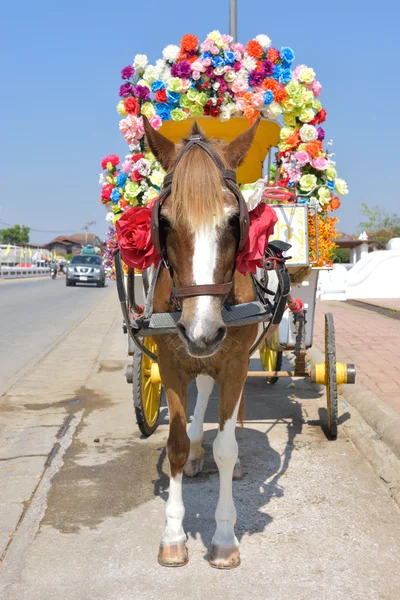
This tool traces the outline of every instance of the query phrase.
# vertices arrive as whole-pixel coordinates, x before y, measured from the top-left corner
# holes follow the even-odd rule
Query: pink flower
[[[239,43],[235,43],[231,45],[231,49],[235,52],[237,52],[243,55],[245,49],[244,45],[243,45]]]
[[[198,71],[193,71],[192,74],[192,78],[196,81],[200,79],[201,75],[202,74]]]
[[[231,43],[233,38],[230,35],[226,34],[222,34],[221,37],[224,44],[229,44]]]
[[[294,156],[296,160],[297,160],[300,167],[304,167],[308,162],[309,164],[310,158],[307,152],[303,150],[304,151],[296,152]]]
[[[300,71],[304,68],[306,68],[306,65],[298,65],[294,70],[292,75],[294,80],[299,81],[299,75]]]
[[[182,91],[183,93],[187,91],[190,88],[191,84],[190,80],[188,79],[182,79]]]
[[[232,67],[231,67],[227,65],[225,66],[224,67],[224,73],[226,73],[232,70]]]
[[[326,170],[329,164],[327,159],[326,161],[326,159],[322,157],[317,157],[319,158],[313,159],[312,158],[311,163],[314,168],[321,171],[324,170]]]
[[[247,82],[244,81],[240,79],[237,79],[233,82],[232,86],[232,90],[234,93],[239,95],[247,92],[248,86]]]
[[[211,66],[211,59],[207,58],[202,61],[203,66],[206,68],[210,66]]]
[[[210,65],[206,65],[200,60],[195,60],[191,65],[192,72],[193,71],[205,72],[205,67]],[[207,60],[212,64],[211,63],[210,59]]]
[[[210,51],[210,49],[214,44],[213,40],[212,40],[208,38],[202,43],[201,48],[203,52]]]
[[[214,46],[211,46],[210,50],[211,54],[216,55],[220,54],[219,53],[219,48],[217,46],[213,45]]]
[[[312,90],[314,94],[317,98],[319,97],[322,91],[322,84],[319,82],[315,80],[314,80],[311,85]]]
[[[248,104],[247,103],[242,97],[238,97],[236,100],[236,106],[239,111],[243,111],[247,108]]]
[[[162,120],[160,116],[156,115],[150,119],[150,123],[152,127],[156,130],[160,129],[160,128],[162,124]]]
[[[130,175],[131,172],[133,168],[133,163],[131,160],[127,159],[122,163],[121,167],[121,169],[126,175]]]
[[[252,98],[252,105],[256,108],[261,108],[264,104],[264,93],[262,92],[258,92],[254,94]]]

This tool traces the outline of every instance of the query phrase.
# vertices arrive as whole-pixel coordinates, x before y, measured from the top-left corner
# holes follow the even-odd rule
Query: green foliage
[[[361,222],[358,227],[358,231],[361,232],[365,231],[378,242],[378,248],[385,248],[388,241],[393,237],[400,237],[400,216],[394,213],[390,214],[380,207],[376,205],[370,208],[366,203],[361,203],[361,211],[364,216],[365,220]]]
[[[350,249],[348,248],[334,248],[332,252],[332,261],[335,263],[350,263]]]
[[[18,225],[5,229],[0,230],[0,243],[6,244],[23,245],[29,243],[29,236],[30,228],[23,225],[22,226]]]

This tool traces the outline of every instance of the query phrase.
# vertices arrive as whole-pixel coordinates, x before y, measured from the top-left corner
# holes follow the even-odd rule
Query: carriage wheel
[[[279,350],[279,331],[277,330],[270,339],[263,344],[259,351],[260,355],[261,362],[265,371],[277,371],[281,370],[282,362],[283,352]],[[266,377],[267,383],[271,385],[276,383],[280,377]]]
[[[337,388],[336,357],[335,332],[333,316],[330,312],[325,315],[325,379],[327,402],[328,424],[328,430],[330,435],[333,439],[337,439],[338,413],[338,399]]]
[[[142,434],[147,437],[154,432],[158,425],[158,418],[160,409],[162,384],[159,373],[158,365],[143,353],[136,349],[133,360],[133,399],[138,426]],[[144,346],[157,355],[157,345],[152,337],[148,337],[144,339]]]

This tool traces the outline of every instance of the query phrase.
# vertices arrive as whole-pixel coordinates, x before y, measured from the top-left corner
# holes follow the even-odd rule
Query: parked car
[[[97,285],[97,287],[104,287],[105,283],[105,270],[100,256],[92,255],[86,255],[80,254],[73,257],[67,268],[66,279],[66,285],[71,286],[77,283],[93,283]]]

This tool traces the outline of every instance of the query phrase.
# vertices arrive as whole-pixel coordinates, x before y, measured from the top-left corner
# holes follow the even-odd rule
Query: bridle
[[[224,182],[226,186],[233,194],[238,203],[239,209],[239,240],[237,252],[241,251],[248,237],[249,229],[249,218],[247,206],[238,186],[236,180],[236,174],[234,170],[225,169],[221,160],[217,154],[205,141],[201,135],[192,135],[187,143],[180,152],[175,163],[175,167],[190,148],[197,145],[208,154],[221,173]],[[174,170],[165,177],[160,195],[153,207],[151,221],[151,231],[152,241],[156,250],[171,274],[171,268],[168,262],[167,247],[161,242],[160,229],[160,214],[161,208],[164,202],[171,194],[174,172]],[[176,299],[193,297],[206,295],[227,297],[232,288],[233,283],[232,278],[230,282],[219,284],[212,284],[194,285],[179,287],[173,287],[172,292]]]

